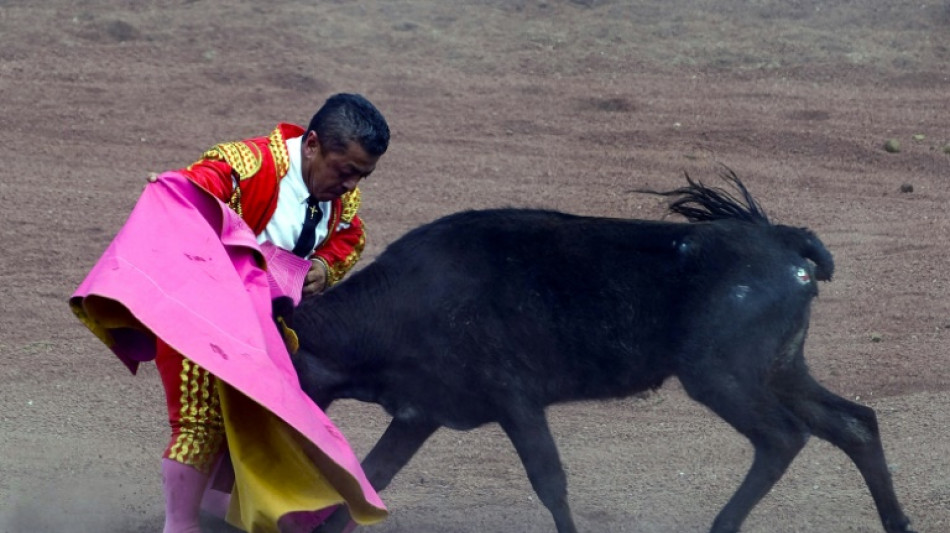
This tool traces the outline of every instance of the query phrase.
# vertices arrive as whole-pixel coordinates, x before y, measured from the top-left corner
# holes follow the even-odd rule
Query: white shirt
[[[292,251],[300,235],[307,213],[307,201],[310,195],[303,179],[301,167],[301,136],[285,140],[289,158],[289,166],[287,174],[280,181],[276,210],[262,233],[257,236],[258,243],[268,241],[285,250]],[[327,236],[332,204],[331,200],[318,203],[324,215],[316,230],[315,250]],[[307,253],[308,258],[313,250]]]

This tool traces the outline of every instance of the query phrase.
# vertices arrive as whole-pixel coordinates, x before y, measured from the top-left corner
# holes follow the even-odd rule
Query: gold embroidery
[[[341,221],[348,224],[351,223],[357,212],[361,204],[361,193],[358,187],[353,190],[353,191],[345,193],[341,198]]]
[[[223,161],[227,162],[238,175],[239,180],[244,180],[249,178],[258,172],[262,165],[262,155],[259,148],[252,143],[238,141],[217,144],[214,147],[202,154],[201,159]]]
[[[180,375],[181,384],[179,388],[181,393],[179,417],[180,429],[178,436],[169,451],[169,458],[185,464],[193,466],[203,472],[208,472],[217,453],[220,449],[224,438],[224,430],[219,398],[214,387],[215,380],[212,374],[188,359],[183,359]]]
[[[235,185],[234,190],[228,202],[229,208],[236,213],[239,217],[243,218],[243,209],[241,203],[241,191],[239,183]]]
[[[289,168],[289,156],[285,141],[282,135],[279,127],[274,129],[268,137],[268,147],[273,157],[276,170],[276,175],[279,179],[286,175]]]
[[[351,253],[343,260],[332,265],[328,265],[327,274],[327,287],[331,286],[341,280],[346,274],[357,262],[365,246],[365,232],[361,234],[358,242]],[[328,263],[324,260],[324,264]]]

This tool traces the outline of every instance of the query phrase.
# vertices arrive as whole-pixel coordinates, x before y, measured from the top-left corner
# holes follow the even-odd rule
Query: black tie
[[[307,210],[301,234],[297,241],[293,250],[294,254],[301,257],[307,257],[314,249],[316,238],[316,227],[322,218],[323,214],[316,199],[309,197],[307,203]]]

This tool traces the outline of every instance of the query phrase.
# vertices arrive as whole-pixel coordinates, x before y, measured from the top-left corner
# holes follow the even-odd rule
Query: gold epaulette
[[[251,143],[238,141],[217,144],[212,148],[202,154],[201,160],[210,160],[225,161],[237,174],[240,180],[248,179],[259,171],[262,165],[262,156],[259,149]]]
[[[223,161],[228,163],[242,181],[255,175],[262,167],[262,155],[259,147],[253,141],[236,141],[218,144],[202,154],[201,159]],[[290,160],[285,140],[279,127],[273,130],[268,136],[268,149],[273,157],[277,178],[283,177],[289,169]]]
[[[361,194],[359,188],[355,188],[354,190],[346,193],[341,197],[341,221],[345,223],[351,223],[357,212],[361,204]]]
[[[285,140],[279,127],[273,130],[268,137],[268,147],[273,157],[277,176],[282,177],[286,174],[289,168],[290,161]]]

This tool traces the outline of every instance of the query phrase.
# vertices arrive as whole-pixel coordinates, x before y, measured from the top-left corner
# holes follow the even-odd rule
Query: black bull
[[[753,463],[744,481],[713,522],[712,533],[736,532],[757,502],[770,490],[813,434],[844,450],[863,475],[887,533],[909,532],[909,522],[895,496],[873,410],[830,393],[809,375],[803,353],[812,299],[818,294],[817,281],[832,278],[833,258],[814,234],[805,229],[772,224],[732,173],[726,175],[742,198],[688,179],[687,187],[663,193],[672,198],[671,210],[688,218],[688,223],[582,217],[542,210],[506,209],[458,213],[417,228],[389,246],[372,264],[320,297],[306,300],[293,314],[302,349],[294,357],[303,389],[324,409],[335,399],[352,398],[381,405],[394,419],[362,464],[373,486],[381,491],[440,426],[464,430],[497,421],[512,441],[538,497],[550,511],[560,533],[576,531],[567,500],[566,479],[545,415],[545,406],[560,402],[623,397],[660,386],[670,375],[678,377],[689,396],[712,410],[750,440],[755,450]],[[344,509],[318,531],[334,531],[349,520]]]

